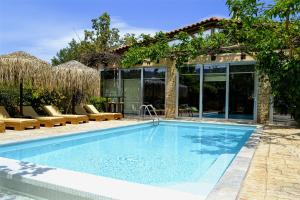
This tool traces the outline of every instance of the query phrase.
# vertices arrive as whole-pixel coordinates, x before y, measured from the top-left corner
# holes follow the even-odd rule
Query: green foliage
[[[30,105],[40,114],[45,115],[45,114],[42,108],[45,105],[56,105],[62,112],[66,113],[70,112],[70,98],[72,97],[68,97],[61,93],[57,91],[55,91],[49,92],[48,90],[29,88],[24,88],[24,97],[23,95],[24,101],[24,105]]]
[[[57,56],[53,57],[51,61],[53,65],[57,65],[73,60],[80,60],[80,56],[83,52],[84,51],[82,47],[84,46],[80,43],[78,43],[75,39],[71,39],[73,40],[68,44],[68,46],[60,50],[59,51],[56,55]]]
[[[33,107],[40,115],[47,115],[42,108],[45,105],[53,105],[57,106],[62,113],[72,113],[72,103],[77,104],[81,103],[81,94],[71,95],[67,95],[61,92],[57,91],[51,91],[29,87],[25,87],[23,93],[23,105],[29,105]],[[6,107],[10,115],[14,116],[19,114],[17,107],[19,106],[19,102],[20,100],[19,95],[20,95],[18,87],[8,87],[0,86],[0,104]],[[100,110],[105,110],[105,99],[100,97],[93,97],[88,101],[95,105]]]
[[[0,89],[0,105],[5,107],[11,116],[14,116],[18,114],[18,112],[15,106],[19,104],[19,92],[18,88],[11,87],[7,87],[1,86]]]
[[[92,22],[92,30],[84,30],[84,39],[81,41],[76,41],[74,38],[68,45],[68,46],[60,50],[55,57],[51,60],[53,65],[58,65],[67,62],[71,60],[76,60],[85,64],[92,67],[97,67],[97,65],[102,64],[106,65],[112,62],[116,62],[116,56],[111,54],[112,53],[107,53],[109,50],[117,47],[124,43],[119,34],[119,30],[115,28],[111,28],[111,20],[109,14],[105,12],[99,17],[91,20]]]
[[[238,25],[228,24],[228,29],[232,38],[234,36],[235,41],[244,47],[244,51],[255,56],[258,62],[257,67],[261,72],[267,75],[270,81],[273,93],[276,98],[288,103],[290,108],[295,108],[296,117],[300,120],[300,58],[299,43],[300,39],[299,22],[300,2],[297,0],[275,0],[273,4],[267,5],[261,1],[253,0],[227,0],[227,4],[231,12],[232,16],[240,22]]]
[[[137,43],[137,39],[135,34],[126,33],[123,38],[123,44],[126,45],[133,45]]]
[[[187,61],[196,57],[200,55],[207,55],[207,53],[212,54],[220,52],[220,48],[230,44],[230,41],[227,37],[226,33],[221,32],[213,34],[209,36],[205,36],[203,33],[203,29],[200,29],[197,35],[192,36],[185,32],[181,32],[173,38],[169,38],[165,33],[161,32],[156,33],[155,37],[151,37],[148,35],[141,35],[138,40],[134,41],[132,47],[122,56],[122,67],[131,67],[142,63],[146,60],[149,60],[151,62],[155,62],[162,58],[167,58],[175,61],[178,68],[187,62]]]
[[[91,97],[88,102],[89,103],[94,105],[97,109],[97,110],[101,112],[105,110],[105,105],[106,99],[102,97]]]
[[[108,50],[116,47],[120,45],[120,41],[119,30],[115,28],[110,29],[111,21],[109,14],[105,12],[100,17],[93,19],[92,20],[92,31],[85,30],[85,34],[84,43],[86,43],[92,49],[96,52],[104,52]]]

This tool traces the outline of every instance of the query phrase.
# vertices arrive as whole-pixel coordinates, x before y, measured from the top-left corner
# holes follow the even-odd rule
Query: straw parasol
[[[61,90],[65,93],[72,95],[72,106],[74,111],[74,98],[76,98],[76,94],[80,93],[86,101],[87,97],[95,96],[99,96],[100,92],[100,76],[98,70],[89,67],[77,61],[73,60],[57,66],[52,68],[53,72],[53,85],[56,85],[57,89]]]
[[[23,115],[23,84],[36,87],[47,88],[52,88],[51,81],[51,69],[50,64],[25,52],[19,51],[10,54],[4,55],[0,55],[0,84],[10,86],[20,86],[20,114]]]

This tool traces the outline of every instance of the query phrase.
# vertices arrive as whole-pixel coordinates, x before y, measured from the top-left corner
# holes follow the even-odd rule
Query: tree
[[[84,42],[90,45],[94,51],[94,52],[98,53],[107,51],[120,45],[121,43],[120,39],[119,30],[116,28],[110,28],[110,24],[111,20],[109,14],[105,12],[106,13],[102,14],[99,18],[92,19],[92,31],[85,30],[85,35]]]
[[[79,43],[74,39],[72,39],[72,40],[68,45],[68,46],[60,50],[59,51],[54,58],[51,59],[52,64],[54,65],[58,65],[66,62],[72,60],[80,60],[80,56],[81,54],[80,50],[81,44]]]
[[[300,119],[300,38],[300,25],[299,21],[300,17],[300,0],[275,0],[273,4],[267,5],[263,1],[255,0],[227,0],[227,4],[231,12],[232,17],[240,22],[238,27],[228,23],[228,29],[231,34],[231,38],[234,38],[236,42],[243,46],[243,51],[254,55],[258,61],[257,68],[259,70],[269,78],[273,94],[275,98],[285,101],[292,108],[291,112],[295,114],[297,119]]]
[[[76,60],[85,64],[92,67],[96,67],[101,64],[106,65],[109,63],[118,61],[117,57],[108,51],[119,46],[124,43],[120,37],[118,28],[111,28],[111,20],[109,14],[105,12],[99,17],[91,20],[92,22],[92,30],[84,30],[84,39],[81,41],[76,41],[74,38],[68,45],[68,46],[60,50],[52,60],[51,60],[53,65],[58,65],[66,62],[72,60]]]

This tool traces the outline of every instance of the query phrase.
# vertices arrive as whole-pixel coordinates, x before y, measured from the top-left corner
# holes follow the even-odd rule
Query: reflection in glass
[[[200,81],[200,66],[194,65],[186,65],[188,66],[184,66],[179,69],[179,96],[178,115],[181,117],[199,117],[199,103]]]
[[[118,80],[119,75],[119,71],[118,69],[115,69],[111,70],[106,70],[101,72],[101,90],[102,96],[107,97],[115,96],[119,96],[122,95],[118,93],[120,93],[119,78]]]
[[[122,70],[122,76],[124,100],[124,113],[127,114],[138,114],[140,105],[141,105],[141,70],[139,69],[132,69],[130,70]]]
[[[253,120],[254,94],[254,66],[230,66],[230,70],[229,91],[229,118],[236,119],[246,119]]]
[[[156,108],[157,114],[162,115],[164,114],[165,104],[165,69],[163,68],[145,68],[144,71],[144,91],[143,95],[144,99],[143,98],[144,103],[142,104],[151,104]]]
[[[224,65],[207,65],[209,66],[204,66],[204,71],[203,92],[203,117],[212,118],[225,118],[225,113],[226,91],[226,66]]]

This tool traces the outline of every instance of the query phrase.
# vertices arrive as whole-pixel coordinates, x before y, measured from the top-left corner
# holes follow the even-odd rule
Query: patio
[[[267,127],[264,132],[261,142],[257,148],[249,170],[240,193],[240,200],[260,200],[262,199],[267,200],[289,200],[300,199],[300,129],[288,128],[273,128]]]

